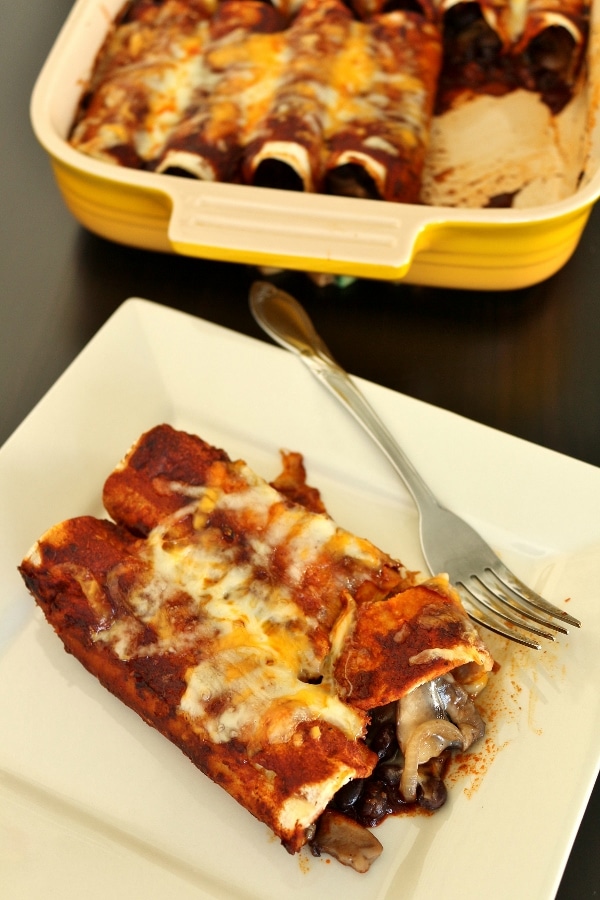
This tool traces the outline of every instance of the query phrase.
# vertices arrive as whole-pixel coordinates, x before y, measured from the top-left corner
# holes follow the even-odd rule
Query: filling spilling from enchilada
[[[555,113],[570,100],[584,59],[589,23],[589,3],[579,0],[413,0],[192,0],[132,1],[123,9],[100,52],[70,136],[71,145],[94,157],[117,164],[209,180],[418,203],[433,114],[443,112],[464,94],[500,94],[519,88],[537,92]]]
[[[204,772],[274,832],[291,853],[309,842],[315,854],[326,852],[364,872],[382,848],[368,828],[390,814],[418,806],[433,810],[445,802],[444,771],[451,751],[466,751],[485,731],[472,699],[485,685],[493,660],[444,575],[419,583],[414,573],[367,541],[338,527],[324,511],[318,492],[306,486],[301,458],[289,454],[282,476],[271,484],[197,437],[161,425],[141,437],[104,485],[104,503],[113,520],[80,517],[55,525],[36,544],[20,566],[25,582],[67,649],[113,693],[178,746]]]

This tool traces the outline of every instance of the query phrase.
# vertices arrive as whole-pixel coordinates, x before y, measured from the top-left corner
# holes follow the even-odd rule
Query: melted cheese
[[[308,615],[300,603],[308,572],[320,573],[325,559],[332,590],[343,597],[346,585],[357,587],[380,565],[380,554],[371,544],[337,528],[328,516],[316,514],[282,500],[282,496],[243,464],[233,464],[235,491],[212,484],[197,489],[171,483],[172,492],[194,494],[193,500],[149,533],[144,550],[151,577],[142,581],[127,597],[135,618],[123,618],[97,633],[97,640],[109,643],[117,655],[124,659],[159,653],[191,651],[197,660],[189,666],[180,708],[193,725],[217,744],[241,738],[250,746],[290,740],[300,722],[326,721],[354,739],[364,731],[364,716],[341,701],[329,674],[331,667],[314,635],[319,631],[321,614]],[[353,621],[346,604],[332,630],[336,653]],[[140,644],[142,624],[154,629],[156,641]],[[192,521],[193,532],[180,540],[176,536],[182,523]],[[240,542],[223,537],[237,531],[243,535]],[[349,561],[358,567],[356,575],[350,575]]]
[[[86,115],[75,125],[70,140],[73,145],[90,156],[112,162],[119,161],[119,148],[130,147],[142,161],[150,161],[160,153],[171,133],[184,116],[194,92],[206,78],[203,55],[208,33],[208,21],[201,20],[190,35],[175,28],[145,32],[132,31],[139,23],[128,24],[121,35],[118,29],[105,51],[110,63],[111,55],[118,61],[124,57],[122,64],[115,63],[99,85],[92,84],[92,101]]]
[[[373,127],[386,130],[386,141],[375,150],[397,155],[397,145],[415,146],[419,140],[411,133],[428,129],[429,114],[424,114],[424,98],[428,90],[420,76],[405,70],[370,23],[354,21],[349,10],[335,2],[321,3],[311,0],[284,30],[262,33],[242,25],[214,39],[210,37],[210,22],[203,20],[185,36],[178,35],[173,22],[163,33],[158,26],[136,33],[139,22],[128,23],[105,48],[92,104],[74,129],[70,141],[83,152],[110,161],[133,166],[136,159],[162,172],[180,168],[204,180],[228,179],[239,153],[248,154],[246,176],[251,180],[263,160],[280,160],[296,171],[306,190],[319,189],[323,155],[327,154],[327,140],[341,129],[367,136]],[[381,182],[386,169],[369,158],[366,163],[383,171],[374,173]],[[365,143],[360,163],[374,149]],[[410,47],[408,57],[418,58]],[[400,128],[393,123],[401,115]]]

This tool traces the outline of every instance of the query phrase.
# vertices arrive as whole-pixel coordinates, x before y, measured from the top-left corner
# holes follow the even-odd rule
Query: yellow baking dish
[[[108,28],[124,0],[77,0],[57,39],[36,82],[31,103],[31,119],[36,136],[49,155],[58,185],[70,211],[83,226],[103,237],[131,246],[204,258],[307,271],[447,287],[481,289],[513,289],[541,282],[565,264],[575,249],[600,190],[600,134],[596,120],[599,102],[597,3],[594,9],[586,85],[579,102],[580,115],[565,124],[567,129],[577,128],[576,158],[567,164],[577,169],[577,187],[552,202],[505,209],[415,205],[283,191],[275,189],[197,181],[119,167],[87,157],[71,147],[66,139],[83,89]]]

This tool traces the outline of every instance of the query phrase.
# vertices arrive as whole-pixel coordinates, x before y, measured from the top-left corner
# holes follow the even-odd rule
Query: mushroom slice
[[[462,736],[458,728],[446,719],[431,719],[422,723],[412,732],[404,750],[405,763],[400,784],[400,791],[404,800],[408,802],[414,802],[417,798],[417,787],[419,783],[419,766],[438,756],[448,748],[462,749],[463,745]]]
[[[405,802],[414,802],[417,798],[417,787],[421,785],[424,796],[428,793],[426,772],[422,778],[418,767],[439,756],[447,749],[465,750],[485,734],[485,725],[467,691],[457,683],[451,674],[445,674],[410,691],[397,704],[397,732],[398,742],[405,758],[405,764],[399,789]],[[436,803],[441,796],[440,789],[436,786]]]
[[[463,751],[467,749],[485,734],[485,724],[466,690],[454,680],[450,673],[437,679],[437,688],[447,716],[460,730],[463,740]]]
[[[443,779],[444,770],[450,750],[447,750],[438,756],[431,759],[426,763],[420,766],[418,770],[420,791],[419,806],[431,811],[438,810],[447,800],[447,791]]]
[[[322,813],[318,821],[316,832],[311,841],[311,848],[313,853],[318,856],[323,852],[329,854],[345,865],[351,867],[360,873],[366,873],[384,849],[378,839],[366,828],[341,813],[331,810],[327,810]]]
[[[445,710],[437,686],[437,679],[423,683],[416,687],[403,696],[397,703],[397,722],[396,727],[398,742],[404,754],[411,737],[417,727],[428,721],[437,719],[441,720],[446,718]]]

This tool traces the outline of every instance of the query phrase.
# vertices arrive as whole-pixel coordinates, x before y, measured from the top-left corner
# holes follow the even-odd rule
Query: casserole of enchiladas
[[[64,201],[81,224],[102,237],[146,249],[263,266],[454,287],[505,289],[534,284],[558,270],[573,253],[599,191],[597,111],[599,95],[596,8],[530,3],[527,28],[517,42],[500,22],[500,4],[431,3],[408,9],[341,3],[213,4],[211,0],[186,4],[187,19],[176,2],[124,5],[120,0],[78,0],[37,80],[30,109],[35,133],[49,154]],[[318,20],[328,26],[318,64],[305,25]],[[373,54],[406,67],[404,76],[373,68]],[[293,91],[292,55],[303,80],[304,92]],[[383,51],[390,29],[406,38]],[[524,5],[516,3],[509,21],[523,20]],[[398,116],[390,122],[378,115],[392,104]],[[373,200],[384,192],[397,202]],[[343,34],[344,51],[333,53]],[[435,97],[428,95],[436,71]],[[418,202],[402,201],[418,192]],[[155,129],[144,128],[150,115]]]
[[[132,1],[123,8],[99,55],[88,87],[84,94],[70,140],[75,148],[96,158],[132,167],[213,180],[415,203],[421,200],[421,183],[434,108],[442,112],[466,94],[500,94],[521,88],[536,91],[556,113],[572,98],[587,43],[590,5],[584,0],[565,5],[552,2],[447,2],[424,0],[422,6],[343,0],[303,0],[293,6],[265,0],[196,0],[192,3]]]

